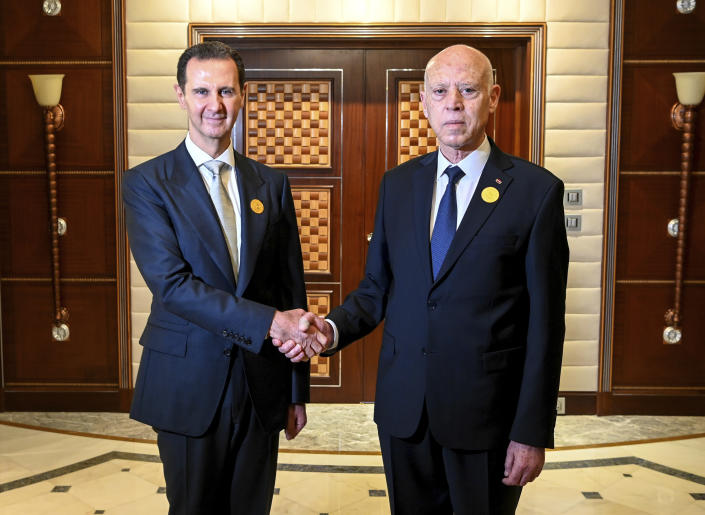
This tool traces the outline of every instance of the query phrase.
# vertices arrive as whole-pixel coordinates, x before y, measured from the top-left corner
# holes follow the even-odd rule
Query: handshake
[[[322,318],[310,312],[306,312],[302,309],[296,309],[283,312],[276,311],[269,332],[273,343],[279,350],[283,354],[293,362],[306,361],[326,350],[333,344],[334,334],[332,326]]]

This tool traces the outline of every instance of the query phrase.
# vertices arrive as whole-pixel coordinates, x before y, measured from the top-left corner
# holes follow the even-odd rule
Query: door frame
[[[474,37],[528,40],[529,67],[530,149],[530,162],[543,166],[544,144],[546,22],[529,23],[447,23],[359,24],[248,24],[194,23],[188,24],[188,46],[209,40],[248,38],[270,38],[329,39],[342,40],[352,46],[356,43],[362,42],[371,46],[378,42],[391,39],[414,38],[441,38]]]

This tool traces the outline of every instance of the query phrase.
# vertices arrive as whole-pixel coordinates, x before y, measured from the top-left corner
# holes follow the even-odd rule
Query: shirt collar
[[[220,155],[215,158],[213,158],[209,155],[206,152],[196,145],[190,137],[190,133],[187,133],[185,140],[185,145],[188,152],[197,167],[199,167],[208,161],[215,160],[221,161],[227,163],[233,170],[235,164],[233,144],[232,146],[232,139],[225,151]]]
[[[466,176],[476,179],[480,176],[489,158],[491,150],[491,146],[486,134],[480,146],[459,162],[454,164],[447,160],[440,150],[438,151],[437,176],[436,181],[438,181],[449,166],[459,166]]]

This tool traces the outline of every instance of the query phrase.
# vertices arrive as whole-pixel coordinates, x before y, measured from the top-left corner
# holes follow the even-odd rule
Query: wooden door
[[[261,44],[238,44],[247,70],[247,87],[245,105],[235,128],[235,147],[247,156],[284,170],[290,177],[302,244],[309,309],[322,316],[341,302],[343,289],[349,291],[358,279],[364,258],[364,248],[361,238],[364,206],[356,200],[362,198],[364,180],[360,126],[363,120],[363,59],[361,50],[289,48],[285,44],[262,48]],[[330,358],[313,358],[312,365],[312,399],[321,402],[353,402],[362,399],[362,346],[353,347]]]
[[[490,135],[507,151],[531,159],[528,57],[528,40],[484,40],[438,38],[352,41],[323,40],[311,41],[281,38],[251,40],[219,38],[241,51],[247,72],[247,90],[244,108],[235,129],[236,148],[248,156],[286,171],[291,180],[304,256],[309,308],[323,316],[356,287],[363,274],[368,234],[372,232],[379,183],[384,172],[405,160],[436,149],[432,131],[426,128],[421,140],[401,134],[410,119],[424,118],[416,98],[427,60],[441,49],[456,42],[465,42],[487,51],[503,89],[501,107],[489,127]],[[312,400],[319,402],[373,402],[382,329],[381,325],[375,332],[331,358],[312,359]]]

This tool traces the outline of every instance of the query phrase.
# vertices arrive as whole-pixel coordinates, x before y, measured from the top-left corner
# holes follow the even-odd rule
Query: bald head
[[[500,89],[499,85],[493,84],[492,67],[490,61],[482,52],[465,45],[453,45],[436,54],[428,63],[425,71],[424,88],[420,95],[425,115],[435,134],[439,145],[439,149],[448,160],[455,164],[478,147],[485,140],[485,131],[490,115],[495,112],[499,101]]]
[[[480,51],[472,47],[465,45],[460,44],[447,47],[432,57],[428,62],[425,70],[424,79],[425,87],[428,88],[429,74],[439,67],[453,66],[460,71],[473,71],[478,75],[483,85],[488,91],[493,84],[493,80],[492,65],[488,57]]]

